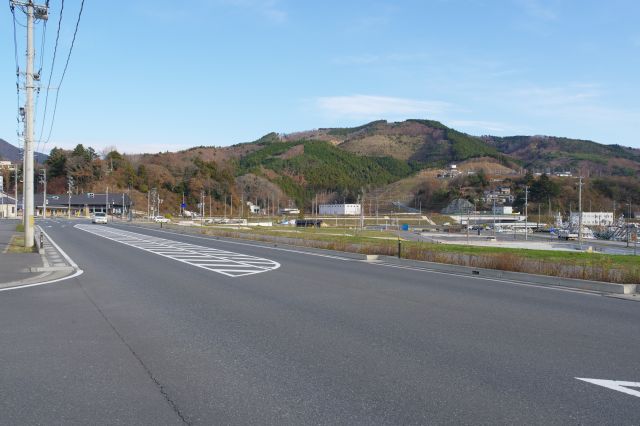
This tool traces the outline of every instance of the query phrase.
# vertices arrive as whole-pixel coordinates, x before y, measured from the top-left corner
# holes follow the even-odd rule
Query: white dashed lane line
[[[271,260],[213,248],[195,245],[157,237],[102,226],[78,224],[75,228],[107,239],[194,266],[222,274],[231,277],[238,277],[271,271],[280,267],[279,263]]]

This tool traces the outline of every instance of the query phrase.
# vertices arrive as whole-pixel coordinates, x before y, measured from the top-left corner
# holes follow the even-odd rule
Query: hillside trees
[[[543,174],[536,179],[536,180],[532,182],[530,189],[530,199],[535,202],[547,202],[551,199],[557,197],[560,193],[560,187],[557,183],[550,179],[547,174]]]

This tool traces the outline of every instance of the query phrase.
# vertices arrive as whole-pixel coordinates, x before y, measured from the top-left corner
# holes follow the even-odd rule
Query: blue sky
[[[79,142],[99,150],[112,146],[123,152],[155,152],[204,145],[221,146],[254,140],[271,131],[287,133],[321,127],[353,126],[377,119],[397,121],[409,118],[433,118],[464,132],[477,135],[542,134],[590,139],[603,143],[640,147],[640,84],[640,2],[633,0],[401,0],[393,1],[327,0],[320,2],[284,0],[103,1],[87,0],[71,61],[60,94],[52,136],[40,149],[47,152],[55,146],[72,147]],[[11,14],[7,5],[0,10],[0,137],[17,144],[14,46]],[[80,0],[66,0],[53,84],[57,83],[68,50]],[[61,1],[52,0],[46,37],[43,76],[48,77]],[[24,30],[18,26],[20,64],[24,62]],[[44,104],[44,90],[38,102],[38,137]],[[50,91],[49,116],[54,93]]]

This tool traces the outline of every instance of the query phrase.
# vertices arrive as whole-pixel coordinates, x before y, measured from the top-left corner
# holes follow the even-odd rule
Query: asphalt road
[[[584,378],[640,382],[640,304],[596,295],[367,263],[343,257],[301,253],[294,249],[211,239],[117,225],[74,227],[78,222],[47,221],[44,229],[85,272],[78,277],[50,285],[0,292],[0,424],[369,424],[640,424],[640,397],[575,379]]]

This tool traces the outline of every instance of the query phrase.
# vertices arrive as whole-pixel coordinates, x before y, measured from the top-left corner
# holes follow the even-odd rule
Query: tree
[[[50,154],[45,163],[47,165],[49,177],[54,178],[60,176],[65,176],[66,172],[67,152],[60,148],[54,147],[50,152]]]
[[[550,179],[547,174],[543,174],[531,184],[530,191],[530,197],[532,201],[537,202],[544,202],[556,197],[560,194],[560,189],[559,185]]]

